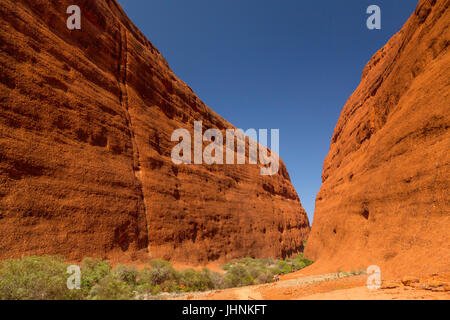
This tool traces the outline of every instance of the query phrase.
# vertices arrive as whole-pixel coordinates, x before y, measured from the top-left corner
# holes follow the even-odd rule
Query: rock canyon
[[[420,0],[415,11],[400,31],[372,57],[362,72],[361,82],[344,107],[334,130],[329,151],[323,165],[322,184],[318,194],[312,228],[282,159],[274,175],[260,175],[264,164],[254,162],[240,165],[174,164],[170,153],[179,141],[170,137],[176,129],[187,129],[193,137],[194,122],[201,121],[204,127],[218,129],[222,134],[236,128],[203,103],[188,85],[177,77],[161,54],[128,18],[116,0],[0,0],[0,259],[43,254],[60,255],[72,261],[79,261],[88,256],[106,258],[115,262],[134,263],[160,258],[189,265],[223,262],[242,257],[287,257],[303,251],[306,257],[314,261],[308,272],[327,273],[342,270],[364,270],[370,265],[379,265],[385,277],[397,278],[406,274],[421,275],[450,271],[450,53],[450,0]],[[67,29],[67,8],[75,3],[81,8],[81,29]]]

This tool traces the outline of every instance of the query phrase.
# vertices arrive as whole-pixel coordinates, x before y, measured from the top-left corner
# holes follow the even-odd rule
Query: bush
[[[108,260],[94,259],[90,258],[86,258],[82,261],[81,268],[81,289],[84,295],[88,296],[93,287],[110,274],[112,268]]]
[[[217,275],[213,275],[213,273],[206,268],[203,268],[202,271],[196,271],[192,269],[188,269],[180,271],[177,277],[180,284],[184,291],[203,291],[217,288],[216,281],[222,279],[218,279]]]
[[[273,282],[274,278],[274,273],[270,270],[267,269],[260,273],[259,273],[256,279],[258,285],[259,284],[269,283]]]
[[[136,292],[140,294],[144,294],[149,295],[147,294],[153,295],[157,295],[162,292],[161,286],[157,285],[155,286],[150,283],[146,282],[138,282],[137,286],[135,288]]]
[[[67,280],[70,275],[66,273],[68,265],[61,257],[41,256],[43,257],[33,256],[17,259],[12,259],[4,261],[0,265],[0,299],[5,300],[56,300],[79,299],[83,298],[81,290],[69,290],[67,287]]]
[[[305,258],[304,258],[302,253],[300,253],[296,258],[292,260],[292,266],[294,271],[297,271],[306,267],[312,264],[313,262]]]
[[[135,286],[137,284],[137,280],[139,273],[135,267],[128,268],[127,266],[123,265],[118,265],[114,270],[114,274],[116,274],[120,280],[124,281],[125,282],[131,286]]]
[[[277,263],[277,267],[278,267],[280,273],[283,274],[291,273],[292,271],[292,265],[287,262],[282,260]]]
[[[224,264],[222,265],[222,269],[225,271],[228,271],[231,266],[231,264],[229,263]]]
[[[223,265],[222,269],[226,271],[223,287],[228,287],[252,284],[255,284],[269,283],[273,281],[275,275],[290,273],[301,269],[312,264],[312,261],[304,258],[302,252],[295,258],[290,258],[283,260],[276,261],[270,258],[268,259],[258,259],[250,258],[234,259],[228,263]],[[253,279],[253,283],[250,283],[249,279]],[[240,269],[236,267],[240,265]]]
[[[160,285],[166,281],[173,280],[175,279],[176,273],[172,265],[168,262],[164,260],[160,259],[152,259],[149,264],[152,268],[147,270],[148,276],[148,280],[154,285]]]
[[[149,284],[153,286],[154,286],[154,284],[152,278],[153,269],[146,267],[144,267],[144,269],[139,272],[137,280],[138,284],[138,285]]]
[[[270,270],[264,261],[255,261],[247,266],[247,270],[250,276],[255,280],[255,284],[260,284],[272,282],[274,274],[271,269]]]
[[[161,259],[154,259],[149,262],[149,266],[140,271],[133,267],[119,265],[113,269],[107,260],[87,258],[82,261],[81,268],[81,290],[68,290],[67,281],[70,275],[66,273],[69,265],[62,258],[49,256],[12,259],[0,263],[0,299],[97,299],[112,300],[116,299],[151,298],[161,292],[202,291],[223,288],[237,287],[272,282],[274,275],[283,274],[298,270],[313,263],[300,254],[296,257],[278,261],[271,259],[259,259],[249,258],[235,259],[222,266],[226,273],[222,274],[204,268],[199,271],[188,269],[177,272],[169,262]]]
[[[131,299],[135,296],[134,292],[133,287],[126,282],[122,280],[118,274],[112,273],[104,278],[96,285],[92,289],[90,293],[89,298],[95,300],[124,300]]]
[[[220,289],[225,287],[224,280],[224,275],[218,272],[211,272],[211,278],[214,284],[214,289]]]
[[[177,281],[175,280],[166,280],[168,281],[163,282],[160,287],[161,287],[161,290],[165,292],[179,292],[181,291],[181,287]]]
[[[238,264],[230,267],[230,268],[226,274],[224,280],[224,285],[226,288],[235,287],[239,287],[253,284],[254,280],[252,276],[249,274],[247,270],[243,265]]]

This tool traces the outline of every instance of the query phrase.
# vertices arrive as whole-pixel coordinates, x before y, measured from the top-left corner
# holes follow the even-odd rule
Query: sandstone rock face
[[[261,176],[258,165],[174,165],[171,160],[171,133],[178,128],[192,129],[194,120],[202,120],[204,128],[226,129],[234,127],[201,102],[189,87],[175,76],[159,52],[130,21],[114,0],[13,0],[1,0],[0,8],[0,179],[0,259],[32,254],[59,254],[74,260],[89,256],[109,258],[118,261],[128,261],[158,257],[191,264],[246,256],[265,257],[285,256],[302,250],[304,240],[309,232],[309,223],[283,162],[277,175]],[[81,30],[68,31],[66,8],[75,4],[82,10]]]
[[[305,255],[316,261],[316,269],[364,269],[373,264],[379,265],[383,276],[444,271],[449,271],[450,267],[450,70],[449,42],[450,38],[450,0],[421,0],[413,14],[401,30],[380,50],[372,58],[363,71],[361,83],[345,105],[335,129],[329,152],[324,162],[322,186],[317,196],[314,220]]]

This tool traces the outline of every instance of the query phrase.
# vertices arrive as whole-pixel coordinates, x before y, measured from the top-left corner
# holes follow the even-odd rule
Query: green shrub
[[[101,280],[100,282],[93,287],[90,293],[89,298],[95,300],[126,300],[134,298],[134,292],[133,287],[126,282],[122,280],[118,274],[112,273]]]
[[[274,276],[274,275],[271,271],[271,270],[266,269],[257,276],[256,280],[258,284],[270,283],[273,282]]]
[[[139,294],[144,294],[157,295],[162,292],[162,290],[160,286],[158,285],[155,286],[149,283],[145,282],[138,282],[137,286],[135,287],[135,291]]]
[[[69,265],[62,258],[49,256],[39,257],[30,257],[8,260],[0,263],[0,299],[100,299],[111,300],[116,299],[151,298],[162,292],[201,291],[223,288],[237,287],[255,284],[260,284],[272,282],[275,275],[284,274],[301,269],[313,263],[300,254],[295,258],[290,258],[283,260],[245,258],[232,260],[221,268],[227,272],[222,274],[204,268],[199,271],[188,269],[177,272],[169,262],[161,259],[154,259],[149,262],[149,266],[140,271],[133,267],[118,265],[113,269],[108,260],[87,258],[82,261],[81,268],[81,290],[68,290],[67,285],[67,280],[70,275],[66,273]]]
[[[256,264],[252,264],[252,265],[247,266],[247,271],[251,277],[252,276],[253,278],[257,278],[260,274],[264,272],[264,267],[262,267]]]
[[[153,295],[156,295],[162,292],[162,290],[160,286],[158,285],[157,285],[153,287],[152,292]]]
[[[266,265],[266,262],[261,261],[250,264],[247,268],[247,270],[250,276],[254,279],[255,279],[255,283],[258,284],[268,283],[273,281],[273,277],[275,273]]]
[[[239,287],[253,284],[255,282],[254,281],[253,277],[249,274],[247,270],[243,265],[238,264],[230,267],[230,268],[227,272],[224,279],[224,285],[226,288],[235,287]]]
[[[71,276],[67,272],[68,265],[61,257],[41,256],[30,256],[19,259],[12,259],[4,261],[0,265],[0,299],[5,300],[57,300],[78,299],[82,298],[82,290],[69,290],[67,287],[67,279]]]
[[[225,271],[228,271],[231,266],[231,264],[229,263],[224,264],[222,265],[222,269]]]
[[[292,266],[294,271],[297,271],[306,267],[312,264],[313,262],[305,258],[304,258],[302,253],[300,253],[296,258],[292,260]]]
[[[218,272],[211,272],[211,278],[214,284],[214,288],[210,288],[213,289],[221,289],[225,287],[224,280],[224,275]]]
[[[138,285],[146,284],[146,283],[151,285],[153,286],[154,284],[152,278],[152,274],[153,270],[151,268],[145,267],[138,273],[138,277],[137,279]]]
[[[170,263],[164,260],[160,259],[152,259],[149,264],[152,268],[149,270],[147,270],[148,274],[148,280],[154,285],[160,285],[166,281],[173,280],[176,278],[176,272],[173,267]]]
[[[177,276],[178,280],[184,291],[203,291],[218,288],[216,281],[221,279],[218,278],[217,274],[215,275],[209,270],[206,268],[204,268],[200,271],[196,271],[192,269],[188,269],[180,271]]]
[[[181,288],[181,287],[177,281],[175,280],[165,280],[160,286],[162,291],[167,292],[178,292],[182,291]]]
[[[114,270],[113,272],[123,281],[127,283],[131,286],[135,286],[137,284],[137,280],[139,273],[135,267],[130,268],[124,265],[118,265]]]
[[[215,274],[208,269],[207,268],[203,268],[200,274],[202,281],[202,289],[205,290],[215,289],[218,288],[218,287],[215,281],[217,279],[218,273]]]
[[[92,288],[111,273],[112,268],[108,260],[86,258],[82,261],[81,268],[81,289],[85,296],[89,295]]]
[[[292,271],[292,266],[288,262],[281,260],[283,261],[278,261],[277,266],[280,271],[281,274],[285,274],[293,272]]]
[[[247,258],[243,258],[238,261],[240,263],[244,265],[248,265],[247,266],[251,264],[255,263],[255,259],[254,259],[250,257],[245,257]]]
[[[274,275],[285,274],[299,270],[313,263],[311,261],[305,258],[301,252],[297,257],[277,261],[271,258],[259,259],[250,258],[234,259],[228,263],[223,265],[222,269],[226,271],[223,287],[229,287],[249,284],[249,278],[246,278],[247,274],[253,279],[253,283],[259,284],[272,282],[274,278]],[[237,266],[242,266],[246,271],[246,275],[242,268],[236,268]],[[245,279],[241,281],[237,279]]]

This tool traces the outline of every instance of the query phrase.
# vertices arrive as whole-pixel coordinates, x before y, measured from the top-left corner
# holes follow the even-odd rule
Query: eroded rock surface
[[[172,147],[171,134],[177,127],[192,130],[194,120],[201,120],[205,128],[225,129],[234,127],[203,104],[190,88],[176,77],[158,51],[130,21],[114,0],[19,0],[1,0],[0,5],[0,170],[0,259],[32,254],[59,254],[75,260],[88,256],[104,257],[119,261],[158,257],[193,264],[244,256],[267,257],[284,256],[300,251],[309,232],[309,222],[290,180],[285,166],[281,162],[279,174],[261,177],[258,165],[173,165],[170,156]],[[68,31],[66,10],[69,5],[78,5],[82,12],[81,30]]]
[[[380,50],[372,58],[363,71],[361,82],[344,107],[334,132],[329,153],[324,162],[322,186],[317,196],[314,220],[310,237],[305,252],[307,257],[317,261],[316,268],[331,271],[364,269],[373,264],[381,267],[383,276],[446,271],[450,270],[450,58],[449,50],[450,32],[450,0],[421,0],[413,14],[401,30]]]

